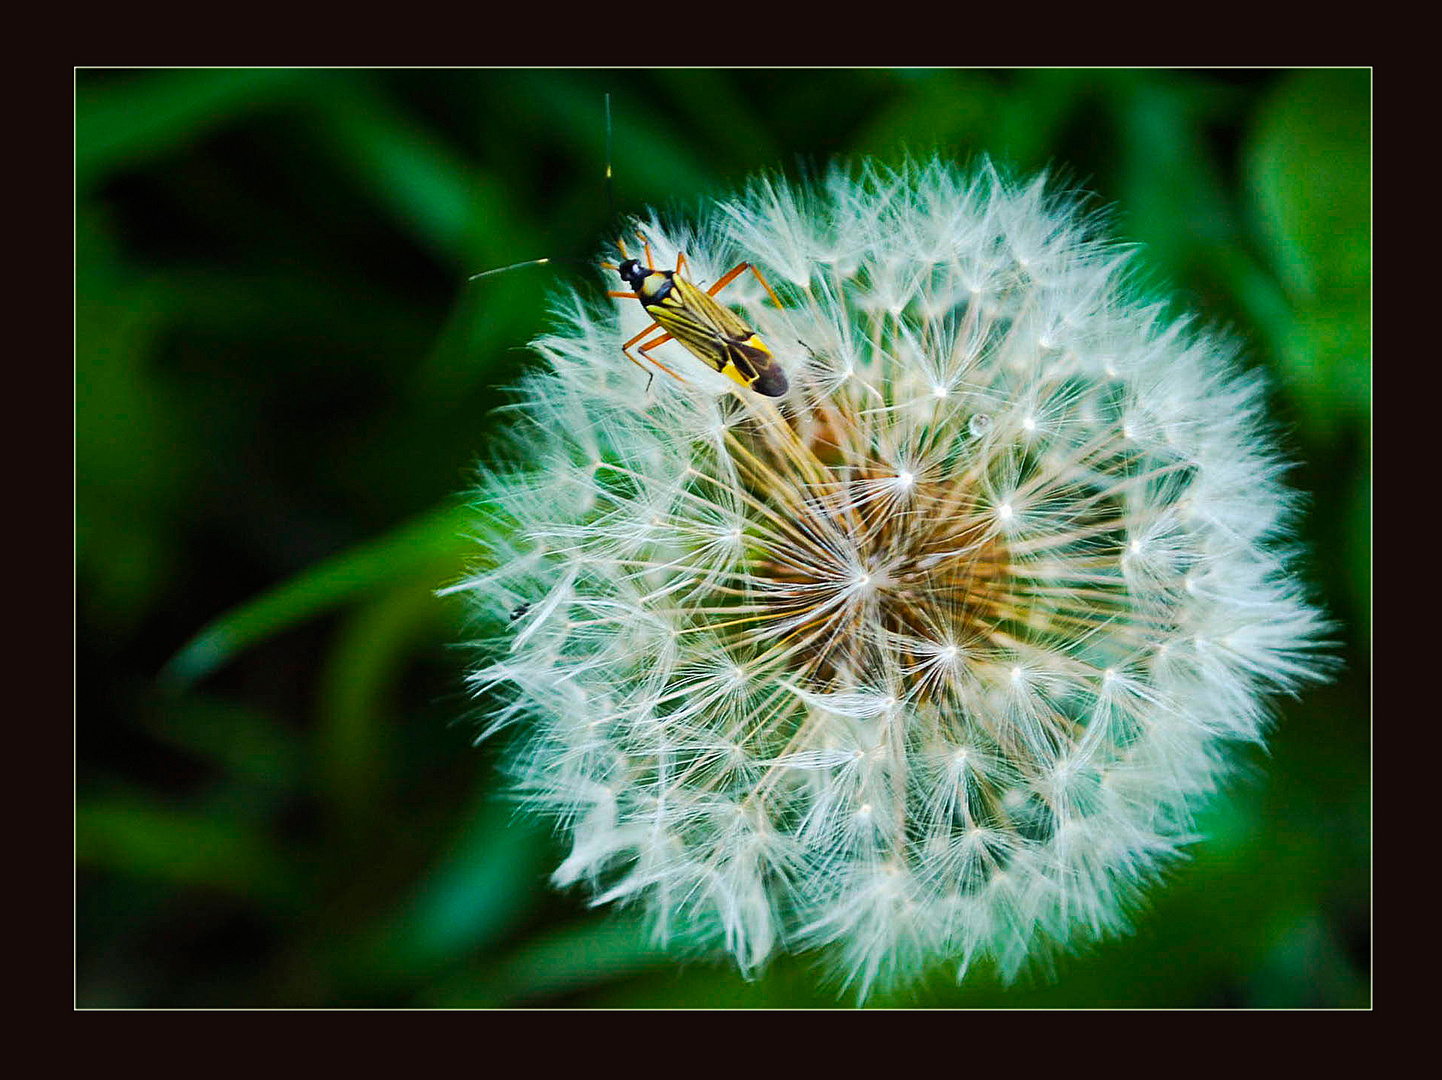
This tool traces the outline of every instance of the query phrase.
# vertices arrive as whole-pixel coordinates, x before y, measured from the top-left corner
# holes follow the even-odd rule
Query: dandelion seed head
[[[1286,539],[1296,507],[1264,431],[1259,382],[1236,371],[1232,347],[1135,300],[1125,261],[1074,205],[1041,180],[1018,187],[987,165],[972,173],[938,162],[838,169],[813,189],[764,178],[684,232],[639,221],[659,267],[686,253],[690,280],[706,288],[742,260],[761,266],[779,292],[780,308],[748,273],[717,295],[771,347],[790,384],[779,400],[741,390],[671,341],[651,354],[679,375],[641,373],[619,350],[646,322],[636,301],[558,303],[559,328],[535,344],[543,365],[523,382],[508,463],[484,478],[486,569],[458,584],[495,632],[470,680],[497,703],[488,730],[513,730],[512,773],[525,804],[555,818],[570,847],[553,880],[587,887],[596,901],[643,905],[660,935],[716,943],[749,975],[778,950],[823,948],[859,996],[947,962],[963,973],[984,957],[1006,978],[1055,949],[1122,929],[1141,888],[1190,843],[1195,809],[1227,776],[1230,746],[1264,736],[1269,692],[1293,692],[1324,673],[1326,622],[1293,579]]]

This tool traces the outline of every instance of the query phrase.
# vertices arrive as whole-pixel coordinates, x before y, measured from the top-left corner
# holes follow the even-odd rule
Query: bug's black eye
[[[621,279],[634,285],[642,275],[637,261],[633,259],[627,259],[618,266],[618,273]]]

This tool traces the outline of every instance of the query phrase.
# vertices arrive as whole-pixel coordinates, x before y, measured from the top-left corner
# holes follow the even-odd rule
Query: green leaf
[[[444,602],[433,593],[432,582],[422,581],[389,591],[359,608],[343,627],[332,648],[320,681],[316,755],[326,799],[337,819],[358,827],[382,804],[382,785],[387,774],[385,745],[388,723],[397,714],[396,684],[412,658],[417,640],[439,638],[443,624]]]
[[[277,720],[246,704],[197,694],[160,700],[146,716],[145,731],[166,744],[202,759],[236,784],[248,797],[247,811],[252,815],[263,812],[277,794],[296,788],[304,781],[302,755],[297,736]]]
[[[154,70],[117,83],[113,79],[83,72],[76,89],[75,171],[77,191],[83,191],[122,168],[131,167],[174,150],[211,128],[280,98],[306,73],[289,69]]]
[[[871,153],[886,161],[897,161],[904,152],[923,159],[935,152],[963,158],[983,145],[992,129],[1000,96],[993,78],[982,72],[949,70],[913,72],[898,81],[891,105],[879,111],[852,142],[860,153]]]
[[[1258,230],[1276,274],[1297,312],[1298,328],[1280,351],[1289,391],[1301,407],[1310,438],[1319,443],[1335,437],[1339,423],[1357,423],[1370,411],[1371,153],[1371,74],[1364,70],[1298,71],[1282,83],[1260,111],[1247,143],[1246,168]]]
[[[420,238],[442,262],[464,267],[474,246],[474,234],[482,208],[477,198],[478,176],[456,148],[427,130],[419,118],[397,108],[390,99],[354,81],[338,85],[335,92],[317,100],[321,132],[345,167],[387,208],[408,232]]]
[[[471,972],[428,995],[427,1004],[443,1007],[478,1007],[521,1004],[585,989],[674,961],[663,948],[654,943],[640,920],[621,914],[607,914],[541,937],[487,968]]]
[[[82,801],[76,812],[76,865],[191,886],[215,888],[249,898],[273,901],[295,896],[296,886],[291,870],[263,836],[244,827],[235,817],[214,818],[178,808],[158,806],[133,798],[115,797]]]
[[[1123,221],[1126,234],[1144,242],[1146,264],[1161,269],[1170,282],[1190,288],[1226,277],[1226,267],[1217,265],[1236,246],[1240,230],[1233,207],[1229,205],[1215,155],[1202,136],[1198,114],[1202,103],[1184,82],[1162,77],[1157,72],[1109,72],[1104,82],[1115,112],[1120,142]]]
[[[339,934],[327,940],[323,963],[334,970],[343,982],[364,986],[372,993],[377,986],[402,987],[409,981],[433,985],[435,971],[460,963],[506,936],[534,907],[545,886],[545,861],[551,850],[539,825],[514,817],[513,808],[487,795],[471,813],[467,826],[435,865],[422,875],[410,895],[358,933]]]
[[[1370,459],[1356,470],[1353,479],[1353,488],[1346,511],[1349,560],[1349,572],[1347,579],[1362,645],[1370,651],[1372,630],[1371,608],[1372,604],[1373,504]]]
[[[544,862],[551,852],[542,827],[528,820],[514,818],[514,807],[489,795],[471,816],[470,824],[441,861],[427,875],[399,922],[402,952],[434,963],[489,944],[529,909],[546,884]]]
[[[154,370],[153,354],[174,316],[169,297],[157,277],[118,268],[110,229],[92,204],[77,209],[76,230],[75,394],[76,568],[80,586],[88,601],[88,615],[113,635],[123,635],[143,619],[163,588],[177,545],[174,526],[198,452],[176,395]]]
[[[436,510],[378,539],[332,558],[218,618],[199,633],[164,666],[159,680],[168,689],[181,690],[228,662],[241,651],[288,628],[352,600],[406,581],[442,581],[447,575],[454,576],[471,544],[463,538],[476,526],[480,513],[472,507],[460,506]]]

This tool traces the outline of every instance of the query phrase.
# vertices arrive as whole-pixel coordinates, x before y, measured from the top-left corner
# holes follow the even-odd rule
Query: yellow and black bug
[[[644,267],[628,253],[623,241],[617,241],[624,261],[611,267],[633,291],[609,291],[608,296],[637,299],[654,322],[621,346],[624,356],[643,367],[628,350],[634,345],[642,357],[678,379],[682,378],[650,355],[650,351],[673,339],[714,370],[731,378],[742,386],[768,397],[782,397],[788,390],[788,380],[769,349],[740,316],[717,301],[715,296],[740,275],[750,269],[779,308],[780,301],[758,268],[746,261],[736,265],[705,292],[681,276],[686,264],[685,253],[678,253],[676,270],[660,270],[653,266],[649,243],[642,237],[647,262]],[[640,345],[641,340],[659,329],[660,335]]]
[[[645,249],[646,266],[631,257],[622,240],[617,241],[623,262],[602,264],[616,272],[632,291],[609,291],[611,297],[637,299],[653,321],[621,347],[625,357],[645,370],[645,365],[629,352],[632,346],[651,364],[682,382],[686,380],[651,355],[650,351],[674,339],[712,369],[727,376],[740,385],[767,397],[781,397],[788,391],[788,379],[759,335],[740,316],[714,299],[717,294],[740,275],[750,269],[779,309],[781,302],[758,268],[748,262],[739,263],[704,292],[681,275],[686,265],[685,253],[678,253],[675,271],[655,268],[648,240],[639,233]],[[607,151],[606,180],[608,203],[614,206],[612,195],[610,94],[605,95]],[[549,257],[523,261],[473,275],[471,281],[530,265],[544,265],[552,261]],[[659,329],[660,335],[641,345],[642,340]]]

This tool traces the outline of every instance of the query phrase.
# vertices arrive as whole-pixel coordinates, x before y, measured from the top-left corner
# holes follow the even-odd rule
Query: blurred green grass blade
[[[1363,70],[1298,71],[1281,84],[1257,114],[1247,152],[1248,179],[1262,215],[1259,224],[1287,288],[1298,300],[1367,286],[1370,279],[1370,74]]]
[[[752,979],[743,978],[728,960],[672,962],[665,965],[649,964],[646,969],[595,987],[574,1003],[589,1008],[618,1009],[833,1009],[855,1011],[855,994],[837,994],[837,986],[818,977],[816,957],[775,956],[760,975]],[[878,991],[866,1001],[867,1008],[912,1007],[918,1003],[914,986]],[[954,965],[946,963],[937,980],[948,986],[954,982]]]
[[[1087,103],[1088,92],[1094,88],[1094,74],[1083,69],[1028,69],[1013,73],[1016,81],[1010,92],[997,94],[991,124],[991,143],[1001,162],[1023,169],[1042,169],[1053,160],[1061,133]]]
[[[878,110],[853,139],[853,148],[860,153],[874,155],[883,161],[895,163],[906,153],[924,159],[933,153],[964,159],[977,148],[986,146],[995,126],[1000,99],[994,77],[985,72],[952,70],[876,73],[895,81],[887,96],[891,103]]]
[[[245,827],[235,816],[213,817],[121,796],[84,800],[76,809],[76,859],[78,867],[104,870],[191,887],[212,888],[265,902],[286,902],[297,896],[297,882],[283,858],[260,834]]]
[[[551,853],[543,828],[531,820],[514,818],[514,807],[491,796],[473,812],[468,827],[441,861],[428,873],[398,924],[402,931],[391,939],[401,950],[428,963],[450,960],[494,942],[533,905],[534,898],[546,888],[545,862]]]
[[[1247,1004],[1253,1008],[1315,1008],[1330,1005],[1343,1008],[1369,1008],[1370,988],[1366,981],[1356,977],[1334,925],[1315,909],[1310,911],[1294,913],[1285,923],[1279,916],[1272,947],[1249,981],[1250,999]],[[1304,988],[1299,1001],[1299,988]]]
[[[1259,231],[1276,273],[1297,312],[1297,330],[1282,342],[1278,354],[1313,443],[1321,445],[1336,437],[1340,425],[1361,423],[1371,405],[1371,74],[1364,70],[1297,71],[1284,81],[1259,112],[1248,141],[1245,163]]]
[[[464,538],[479,523],[480,511],[464,505],[439,509],[380,538],[329,559],[212,622],[178,652],[160,672],[160,681],[167,689],[182,690],[229,661],[241,651],[293,625],[362,595],[409,580],[439,584],[449,575],[455,576],[471,543]]]
[[[684,114],[686,129],[694,143],[710,147],[717,160],[738,163],[747,169],[753,161],[769,167],[790,165],[783,155],[781,146],[769,133],[751,105],[741,94],[736,80],[727,73],[705,68],[657,69],[652,74],[667,91],[670,103]]]
[[[1370,652],[1372,642],[1373,500],[1369,453],[1366,467],[1358,469],[1352,481],[1353,489],[1347,510],[1348,551],[1350,572],[1347,576],[1347,584],[1350,590],[1355,619],[1362,637],[1359,643]]]
[[[177,545],[175,526],[199,452],[180,399],[155,371],[151,358],[173,321],[175,313],[163,285],[153,274],[121,270],[109,230],[94,206],[83,202],[76,213],[75,424],[76,571],[80,589],[89,599],[91,617],[104,622],[107,632],[121,637],[142,622],[161,592]]]
[[[78,79],[76,90],[75,172],[77,190],[82,192],[111,173],[160,155],[200,136],[208,129],[283,96],[306,72],[283,69],[156,70],[119,83],[93,75]]]
[[[386,97],[364,83],[348,82],[316,103],[323,133],[346,168],[384,205],[388,207],[407,232],[418,237],[443,262],[463,268],[475,247],[474,235],[480,210],[476,194],[478,178],[457,149],[424,129],[418,117],[405,114]]]
[[[546,862],[552,851],[541,826],[529,820],[513,818],[513,808],[488,795],[472,810],[468,823],[443,855],[418,881],[411,894],[357,933],[334,934],[327,939],[319,960],[340,982],[364,988],[372,996],[378,986],[403,991],[408,983],[432,987],[439,971],[471,966],[473,958],[509,935],[535,906],[546,885]]]
[[[1213,149],[1201,138],[1200,116],[1207,104],[1189,85],[1162,77],[1158,72],[1113,71],[1107,74],[1105,83],[1118,126],[1121,148],[1122,205],[1125,209],[1125,233],[1145,243],[1147,263],[1160,268],[1171,282],[1192,288],[1208,279],[1225,281],[1225,272],[1216,261],[1237,244],[1239,229]]]
[[[335,820],[357,836],[384,803],[383,785],[389,772],[386,767],[385,738],[388,721],[393,723],[398,709],[396,686],[420,640],[439,640],[444,634],[446,606],[434,593],[433,582],[418,581],[387,592],[356,610],[338,635],[321,674],[315,760],[320,764],[322,791]]]
[[[582,990],[675,961],[664,949],[654,943],[641,920],[622,913],[608,913],[533,941],[508,957],[440,987],[425,997],[424,1004],[442,1007],[481,1007],[523,1004]]]
[[[243,703],[197,694],[160,700],[145,719],[145,731],[162,742],[206,762],[246,792],[250,799],[249,814],[262,814],[271,800],[300,786],[304,779],[302,753],[297,737],[273,717]]]

